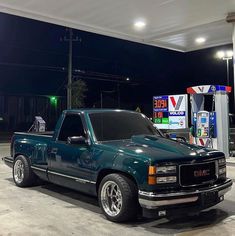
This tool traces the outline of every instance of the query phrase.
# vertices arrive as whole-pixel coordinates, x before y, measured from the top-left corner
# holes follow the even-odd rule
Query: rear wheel
[[[13,178],[16,185],[20,187],[27,187],[33,185],[36,181],[36,176],[33,172],[30,166],[30,164],[27,158],[21,155],[17,157],[16,158],[13,165]]]
[[[136,218],[139,208],[137,187],[133,181],[127,177],[121,174],[110,174],[105,176],[101,182],[99,188],[99,194],[98,192],[100,206],[105,216],[111,221],[118,222],[122,222],[130,220]]]

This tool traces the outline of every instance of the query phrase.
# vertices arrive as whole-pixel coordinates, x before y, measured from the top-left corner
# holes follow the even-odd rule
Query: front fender
[[[126,156],[125,154],[117,154],[113,162],[113,169],[117,170],[121,172],[124,172],[130,175],[135,179],[137,184],[140,189],[146,189],[147,184],[148,172],[149,161],[148,160],[144,158],[142,159],[130,156]]]

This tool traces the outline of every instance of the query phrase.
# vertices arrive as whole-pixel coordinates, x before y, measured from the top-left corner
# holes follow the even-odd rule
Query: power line
[[[63,73],[67,71],[67,68],[63,67],[48,66],[40,65],[25,64],[15,63],[4,62],[0,62],[0,65],[3,66],[11,66],[22,67],[30,69],[35,69],[50,70],[59,72],[63,72]]]
[[[75,77],[91,80],[103,81],[117,83],[129,84],[133,84],[133,82],[138,84],[143,83],[152,83],[152,81],[145,81],[143,82],[139,80],[131,81],[126,81],[127,77],[118,75],[104,73],[91,71],[87,71],[76,69],[72,71],[77,74],[72,76],[75,78],[77,78]],[[43,70],[56,72],[61,73],[67,73],[68,71],[66,67],[47,66],[41,65],[36,65],[30,64],[32,65],[26,64],[15,63],[5,62],[0,62],[0,66],[7,66],[11,67],[12,66],[24,68],[34,70],[34,69],[39,70]]]

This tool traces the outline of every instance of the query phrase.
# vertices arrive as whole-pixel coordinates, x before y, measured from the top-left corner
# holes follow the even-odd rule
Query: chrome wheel
[[[19,184],[22,183],[23,179],[24,181],[24,165],[22,161],[23,160],[18,159],[18,161],[17,159],[14,165],[14,177],[15,181]]]
[[[122,208],[123,200],[121,191],[118,185],[113,181],[106,181],[102,187],[101,192],[100,198],[101,196],[101,203],[104,210],[108,215],[113,217],[118,215],[120,212]]]

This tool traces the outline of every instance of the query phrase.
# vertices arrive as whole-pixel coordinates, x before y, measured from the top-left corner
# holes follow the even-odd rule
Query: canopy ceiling
[[[232,43],[232,25],[227,23],[225,19],[228,13],[235,11],[235,0],[139,0],[19,0],[0,0],[0,12],[3,12],[69,27],[123,39],[157,46],[185,52],[225,44]],[[137,31],[133,25],[135,21],[141,19],[147,24],[145,28]],[[203,37],[207,40],[201,44],[194,43],[196,37]]]

